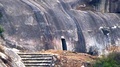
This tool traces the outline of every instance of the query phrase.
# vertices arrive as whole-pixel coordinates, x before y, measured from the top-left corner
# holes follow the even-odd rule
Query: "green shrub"
[[[93,66],[94,67],[120,67],[120,53],[116,52],[118,53],[112,53],[110,54],[106,57],[101,58],[96,61]]]
[[[2,26],[0,24],[0,36],[4,31],[4,30]]]
[[[4,38],[4,37],[2,33],[4,32],[4,30],[2,26],[0,24],[0,36],[3,40]],[[0,18],[3,16],[1,12],[0,13]]]

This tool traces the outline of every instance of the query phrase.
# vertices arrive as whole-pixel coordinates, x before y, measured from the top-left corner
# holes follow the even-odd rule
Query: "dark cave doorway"
[[[63,50],[67,50],[67,46],[66,41],[64,37],[65,36],[61,36],[62,48]]]

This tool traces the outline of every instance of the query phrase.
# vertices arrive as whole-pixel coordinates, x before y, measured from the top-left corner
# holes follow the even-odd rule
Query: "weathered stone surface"
[[[25,67],[25,66],[22,62],[20,57],[18,57],[20,56],[16,54],[18,53],[16,53],[11,49],[4,47],[0,45],[0,67]]]
[[[118,13],[120,13],[120,6],[119,8],[120,4],[120,0],[76,0],[79,2],[76,4],[74,4],[74,8],[77,7],[78,8],[79,6],[79,9],[94,10],[94,11],[105,12]]]
[[[1,23],[0,23],[5,29],[5,34],[4,32],[5,39],[6,41],[10,41],[9,44],[10,42],[9,46],[12,45],[12,47],[17,48],[18,48],[19,45],[21,45],[21,48],[32,51],[36,51],[44,49],[46,50],[49,49],[62,49],[61,46],[61,36],[65,36],[63,37],[65,38],[68,50],[73,51],[80,52],[84,52],[89,51],[89,47],[91,46],[95,46],[101,53],[101,51],[106,49],[106,45],[119,45],[120,41],[120,19],[119,14],[111,13],[104,13],[88,11],[83,11],[74,9],[74,7],[83,3],[83,4],[87,2],[87,0],[13,0],[0,0],[0,11],[2,12],[3,16],[0,20]],[[104,35],[103,31],[101,31],[101,27],[103,29],[109,29],[109,35]],[[105,8],[104,3],[101,7],[101,8]],[[120,7],[115,7],[118,8]]]
[[[12,50],[7,48],[6,50],[5,48],[5,54],[11,58],[12,62],[13,63],[11,63],[13,67],[25,67],[23,63],[22,64],[22,60],[19,55]]]
[[[0,67],[7,67],[2,61],[1,59],[0,62]]]

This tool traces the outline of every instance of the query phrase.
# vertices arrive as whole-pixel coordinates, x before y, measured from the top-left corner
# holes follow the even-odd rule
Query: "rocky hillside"
[[[120,10],[119,6],[120,0],[13,0],[0,0],[0,10],[2,17],[0,20],[0,24],[4,27],[5,30],[4,35],[4,40],[6,41],[7,47],[15,48],[25,50],[34,51],[38,51],[44,49],[44,50],[53,49],[60,50],[62,49],[61,44],[61,37],[64,37],[65,40],[67,45],[67,49],[70,51],[81,52],[87,52],[92,51],[92,52],[96,50],[100,54],[106,50],[110,45],[120,46],[120,21],[119,10]],[[105,12],[113,12],[111,13],[103,13]]]

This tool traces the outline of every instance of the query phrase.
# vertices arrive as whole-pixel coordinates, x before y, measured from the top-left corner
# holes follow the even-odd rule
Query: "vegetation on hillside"
[[[0,25],[0,36],[3,40],[4,38],[2,33],[4,32],[4,28]],[[0,18],[3,16],[1,12],[0,13]]]
[[[94,63],[93,67],[120,67],[120,52],[116,52],[112,53],[107,56],[102,56],[104,57],[99,59]]]
[[[0,24],[0,36],[4,31],[4,30],[2,26]]]

